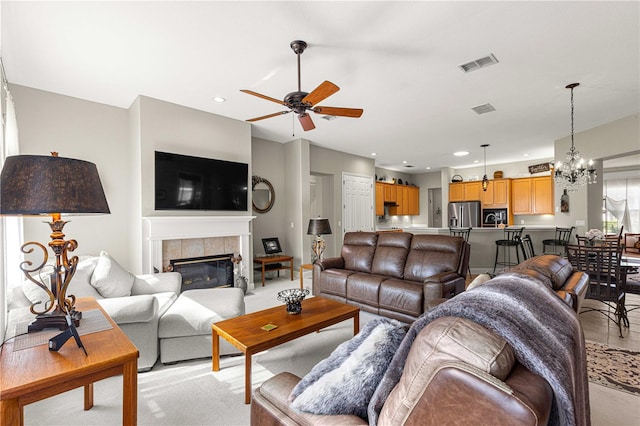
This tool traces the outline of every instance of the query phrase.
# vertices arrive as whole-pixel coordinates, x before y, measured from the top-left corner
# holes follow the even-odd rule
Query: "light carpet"
[[[640,397],[640,352],[615,347],[591,341],[586,341],[587,359],[587,366],[589,381],[594,383],[635,395]]]
[[[211,358],[183,362],[165,366],[159,363],[150,371],[138,374],[138,425],[249,425],[250,405],[244,405],[244,356],[222,357],[219,372],[211,372]],[[81,388],[25,406],[25,425],[120,425],[122,420],[122,377],[113,377],[94,383],[94,407],[88,411],[83,411],[83,393]],[[323,330],[319,333],[314,333],[253,356],[252,383],[253,390],[268,378],[287,370],[302,377],[317,363],[328,356],[338,345],[354,336],[352,319]],[[297,287],[300,281],[280,278],[267,281],[266,287],[259,287],[245,297],[246,311],[251,312],[274,306],[284,305],[276,300],[277,291]],[[375,317],[363,312],[360,316],[361,326]],[[305,280],[310,283],[310,277]]]

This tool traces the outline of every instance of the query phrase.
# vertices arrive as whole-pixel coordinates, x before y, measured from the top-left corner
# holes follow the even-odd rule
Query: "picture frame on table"
[[[276,237],[272,237],[274,238],[263,238],[262,241],[265,253],[265,254],[269,255],[281,253],[282,251],[280,243],[278,238]]]

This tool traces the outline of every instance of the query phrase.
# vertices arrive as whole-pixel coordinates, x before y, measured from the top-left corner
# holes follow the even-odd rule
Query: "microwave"
[[[501,209],[483,209],[482,214],[482,227],[496,227],[500,224],[508,225],[508,221],[507,208]]]

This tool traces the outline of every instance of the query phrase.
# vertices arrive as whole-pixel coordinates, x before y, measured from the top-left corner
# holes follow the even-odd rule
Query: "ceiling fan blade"
[[[287,110],[289,111],[283,111],[267,115],[249,119],[245,120],[248,122],[253,122],[269,118],[277,116],[286,114],[291,112],[291,110]]]
[[[328,115],[333,116],[340,116],[347,117],[358,118],[363,114],[363,109],[350,108],[332,107],[324,107],[320,106],[312,109],[315,113]]]
[[[319,86],[301,100],[304,103],[312,106],[323,100],[340,90],[338,86],[328,81],[325,81],[319,85]]]
[[[315,126],[309,114],[300,114],[299,116],[299,120],[301,124],[304,131],[307,131],[315,129]]]
[[[290,106],[290,105],[281,100],[276,99],[256,92],[250,90],[244,89],[239,90],[244,93],[248,94],[267,100],[277,103],[281,105]]]

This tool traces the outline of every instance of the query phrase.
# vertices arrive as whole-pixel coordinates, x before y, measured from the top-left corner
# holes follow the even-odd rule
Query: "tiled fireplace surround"
[[[241,253],[246,276],[252,281],[252,274],[248,273],[252,267],[250,251],[250,222],[255,216],[182,216],[176,217],[158,216],[158,217],[143,217],[143,268],[145,273],[152,273],[155,269],[161,271],[169,264],[170,259],[187,258],[223,254],[234,254]]]

